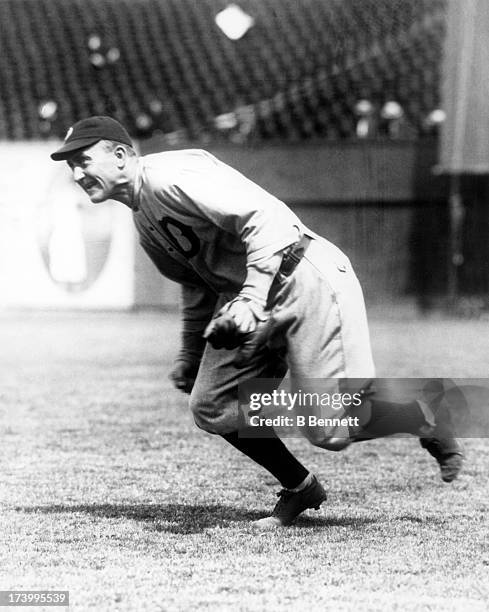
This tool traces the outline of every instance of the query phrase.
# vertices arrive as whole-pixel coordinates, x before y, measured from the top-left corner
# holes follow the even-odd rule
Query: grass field
[[[69,589],[72,610],[338,610],[487,610],[489,605],[488,440],[467,440],[468,463],[462,478],[451,485],[441,483],[436,465],[414,439],[383,440],[354,446],[342,453],[323,452],[298,439],[287,442],[329,487],[330,496],[321,513],[311,512],[290,529],[255,535],[249,521],[267,513],[275,502],[276,483],[221,440],[195,429],[184,398],[170,387],[166,376],[178,343],[178,323],[175,314],[42,314],[0,316],[0,589]],[[377,312],[372,315],[372,333],[379,376],[486,377],[489,357],[486,322],[438,318],[420,319],[410,313]]]

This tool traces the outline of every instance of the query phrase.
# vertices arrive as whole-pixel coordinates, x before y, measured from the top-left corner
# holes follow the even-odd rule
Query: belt
[[[293,272],[303,257],[312,239],[309,236],[303,235],[299,241],[291,245],[284,253],[282,261],[278,271],[285,276],[290,276]]]

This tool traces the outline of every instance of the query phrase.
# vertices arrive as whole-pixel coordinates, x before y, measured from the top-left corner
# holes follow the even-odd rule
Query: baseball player
[[[309,379],[336,381],[352,381],[362,399],[361,426],[306,428],[304,433],[311,443],[325,449],[338,450],[355,441],[403,432],[422,437],[422,445],[438,460],[444,481],[452,481],[461,469],[463,453],[445,420],[439,423],[434,403],[419,401],[399,403],[377,400],[369,385],[375,376],[362,291],[348,259],[337,247],[308,229],[284,203],[204,150],[170,151],[138,158],[125,127],[109,117],[97,116],[79,121],[69,129],[63,145],[50,156],[55,160],[66,160],[76,181],[94,203],[115,199],[131,208],[141,244],[161,273],[182,285],[182,345],[170,377],[178,389],[190,394],[190,406],[197,426],[219,436],[274,475],[283,488],[271,515],[255,522],[261,528],[289,525],[306,508],[319,508],[327,494],[317,478],[293,456],[271,426],[261,426],[259,436],[241,419],[238,407],[238,385],[259,378],[282,379],[288,369],[292,385],[306,384]]]

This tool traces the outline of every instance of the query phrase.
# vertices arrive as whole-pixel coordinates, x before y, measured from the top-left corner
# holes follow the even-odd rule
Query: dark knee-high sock
[[[281,483],[284,488],[291,489],[300,485],[307,476],[309,472],[292,454],[277,436],[273,428],[260,427],[260,437],[256,437],[256,428],[248,427],[236,432],[222,435],[223,438],[237,449],[270,472]]]
[[[363,425],[363,430],[356,441],[360,441],[388,436],[398,433],[409,433],[413,435],[418,435],[421,428],[427,424],[426,419],[417,401],[402,404],[378,400],[368,400],[365,406],[365,408],[370,410],[370,418],[368,422]]]

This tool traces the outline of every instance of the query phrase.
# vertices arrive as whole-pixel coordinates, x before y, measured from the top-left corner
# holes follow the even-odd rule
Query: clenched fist
[[[233,349],[240,347],[235,362],[236,367],[242,367],[266,344],[268,328],[267,317],[263,311],[246,300],[237,298],[223,307],[211,321],[204,332],[204,338],[216,349]]]
[[[199,368],[200,363],[197,361],[181,359],[181,358],[175,361],[173,368],[169,376],[175,387],[185,393],[190,394],[192,390]]]

